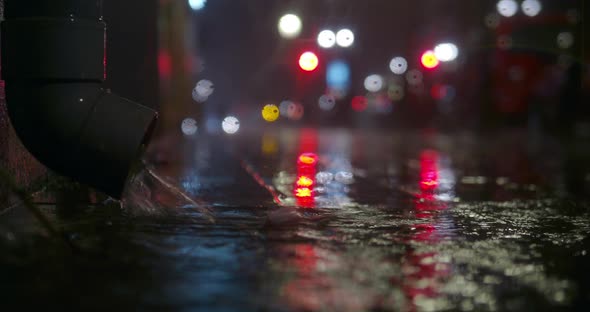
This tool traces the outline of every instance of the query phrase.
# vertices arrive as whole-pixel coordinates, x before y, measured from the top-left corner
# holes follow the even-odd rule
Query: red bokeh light
[[[448,90],[447,86],[439,84],[436,84],[432,86],[431,91],[431,95],[433,99],[438,100],[444,99],[446,96],[447,98]]]
[[[364,111],[367,107],[368,106],[368,102],[366,98],[363,96],[355,96],[352,100],[351,105],[353,110],[360,112]]]

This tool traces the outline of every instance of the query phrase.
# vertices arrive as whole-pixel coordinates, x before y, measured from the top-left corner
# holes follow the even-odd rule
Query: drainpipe
[[[120,198],[132,167],[138,160],[143,149],[148,144],[157,119],[157,113],[151,109],[113,94],[101,87],[105,78],[106,56],[106,26],[102,19],[102,0],[5,0],[5,20],[1,23],[2,67],[2,76],[6,83],[6,103],[12,125],[23,144],[34,157],[53,171],[89,185],[115,198]]]

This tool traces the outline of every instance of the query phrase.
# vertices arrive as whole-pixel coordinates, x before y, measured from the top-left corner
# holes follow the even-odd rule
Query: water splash
[[[207,203],[192,198],[183,191],[171,181],[157,173],[153,167],[145,165],[128,183],[121,202],[124,210],[128,213],[135,216],[164,216],[184,212],[190,210],[198,213],[204,218],[210,222],[215,222],[212,211]]]

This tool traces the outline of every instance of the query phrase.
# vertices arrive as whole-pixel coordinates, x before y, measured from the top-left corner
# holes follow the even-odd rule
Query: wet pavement
[[[65,213],[53,204],[41,206],[80,250],[74,253],[46,236],[21,206],[3,211],[0,217],[0,306],[51,307],[91,310],[115,309],[201,311],[509,311],[528,310],[539,311],[584,310],[590,302],[590,185],[590,148],[582,142],[545,137],[515,130],[486,134],[455,133],[292,129],[271,128],[263,133],[239,133],[233,136],[221,135],[165,136],[155,143],[148,154],[157,175],[167,182],[163,184],[148,175],[140,182],[149,189],[134,188],[122,208],[117,202],[90,205],[80,212]],[[184,199],[164,184],[175,185],[193,200]],[[207,221],[205,210],[211,211],[214,222]]]

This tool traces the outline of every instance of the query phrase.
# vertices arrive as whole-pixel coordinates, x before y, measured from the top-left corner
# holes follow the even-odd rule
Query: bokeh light
[[[387,94],[390,100],[394,101],[398,101],[404,98],[405,93],[404,89],[402,85],[395,83],[393,83],[389,85],[387,92]]]
[[[303,117],[304,113],[304,109],[303,105],[299,103],[291,102],[288,107],[287,110],[287,117],[292,120],[296,121],[301,119]]]
[[[456,59],[459,53],[459,49],[458,48],[455,44],[451,43],[441,43],[436,46],[434,50],[434,53],[437,59],[442,62],[447,62],[452,61]]]
[[[193,99],[197,100],[198,99],[203,98],[206,100],[214,91],[214,85],[211,81],[204,79],[198,82],[193,90]]]
[[[510,49],[512,46],[512,38],[508,35],[502,35],[497,38],[497,44],[498,48],[505,50]]]
[[[236,117],[232,116],[226,116],[222,122],[222,128],[225,133],[230,134],[235,134],[240,128],[240,123],[238,119]]]
[[[186,135],[190,136],[195,135],[198,129],[197,124],[195,120],[191,118],[187,118],[183,120],[181,124],[181,131]]]
[[[425,52],[424,52],[421,57],[421,63],[424,67],[428,69],[432,69],[436,68],[439,64],[439,61],[436,56],[434,52],[430,50],[429,50]]]
[[[524,14],[528,16],[533,17],[538,15],[542,9],[542,4],[537,0],[526,0],[521,3],[521,8]]]
[[[220,131],[220,127],[219,126],[221,123],[222,122],[218,117],[214,116],[208,116],[205,122],[205,131],[206,129],[207,133],[214,134],[218,133]]]
[[[580,14],[578,10],[574,8],[573,9],[569,9],[566,13],[566,16],[568,23],[573,24],[577,24],[580,20]]]
[[[393,105],[391,101],[386,94],[377,94],[374,99],[375,112],[383,114],[389,113],[393,111]]]
[[[208,100],[208,96],[203,96],[199,94],[195,88],[192,92],[192,99],[198,103],[203,103],[207,101]]]
[[[408,83],[408,84],[413,85],[413,86],[422,84],[423,78],[423,73],[416,69],[411,69],[413,70],[408,71],[406,75],[406,79]]]
[[[319,46],[323,48],[329,48],[333,47],[336,43],[336,35],[333,31],[329,30],[323,30],[318,34],[317,41]]]
[[[365,96],[356,96],[352,98],[351,105],[352,109],[358,112],[362,112],[362,111],[366,110],[367,106],[368,106],[368,102]]]
[[[557,39],[557,44],[559,48],[563,49],[567,49],[571,47],[573,45],[574,41],[574,37],[572,33],[568,32],[562,32],[558,34]]]
[[[383,87],[383,79],[380,75],[374,74],[367,76],[364,81],[364,86],[367,91],[372,92],[376,92],[380,91]]]
[[[294,105],[295,104],[291,101],[287,100],[283,101],[279,104],[279,111],[281,116],[288,117],[289,113],[289,109],[290,105]]]
[[[321,109],[325,111],[329,111],[333,109],[336,103],[336,99],[333,95],[325,94],[318,99],[318,104],[320,108]]]
[[[513,16],[517,13],[518,9],[518,3],[514,0],[500,0],[497,4],[497,10],[499,14],[505,17],[509,17]]]
[[[490,13],[484,18],[486,26],[492,29],[497,28],[500,22],[500,16],[496,13]]]
[[[408,64],[406,59],[402,57],[398,56],[393,58],[390,62],[389,66],[391,71],[395,74],[400,75],[405,73],[408,67]]]
[[[280,114],[279,107],[273,104],[269,104],[264,106],[261,113],[264,120],[268,122],[273,122],[277,120],[279,118]]]
[[[353,45],[355,38],[354,33],[349,29],[344,28],[338,31],[336,35],[336,43],[341,47],[347,48]]]
[[[276,154],[279,148],[279,144],[277,135],[273,133],[266,133],[262,135],[261,150],[264,155],[272,155]]]
[[[283,38],[290,39],[296,38],[300,33],[302,28],[302,24],[301,20],[297,15],[293,14],[286,14],[279,19],[278,27],[279,33]]]
[[[202,9],[205,7],[207,0],[189,0],[188,2],[191,9],[197,11]]]
[[[329,63],[326,70],[326,83],[329,89],[333,90],[332,94],[337,98],[341,98],[338,96],[346,96],[346,91],[350,85],[350,78],[351,74],[350,67],[345,61],[340,60],[336,60]],[[334,94],[335,91],[339,94]]]
[[[299,67],[305,71],[312,71],[314,70],[318,67],[319,63],[318,57],[312,52],[309,51],[302,53],[299,59]]]

